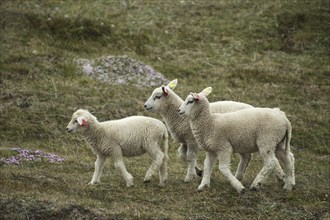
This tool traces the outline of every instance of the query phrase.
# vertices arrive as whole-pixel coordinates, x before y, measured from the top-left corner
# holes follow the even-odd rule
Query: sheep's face
[[[178,111],[180,115],[190,116],[193,115],[194,108],[197,108],[194,106],[201,104],[199,103],[203,102],[206,96],[211,93],[212,89],[211,87],[208,87],[201,92],[197,94],[198,93],[190,93],[190,95],[188,95],[183,104],[179,107]]]
[[[146,102],[144,106],[147,111],[158,111],[160,108],[162,102],[165,97],[165,93],[163,92],[162,87],[155,89],[152,94]]]
[[[172,88],[173,89],[174,89],[177,83],[177,80],[173,80],[166,86],[162,86],[158,88],[155,89],[147,101],[144,106],[147,111],[158,111],[161,109],[162,105],[162,104],[168,95]]]
[[[192,93],[189,95],[188,95],[183,104],[180,106],[178,111],[180,115],[185,116],[190,116],[191,112],[192,109],[195,103],[195,102],[200,101],[198,100],[200,99],[195,97],[199,95],[198,94]]]
[[[66,128],[67,132],[71,133],[82,132],[87,129],[88,123],[88,119],[90,118],[90,114],[88,111],[79,109],[81,110],[77,110],[72,116],[72,118],[71,120]]]

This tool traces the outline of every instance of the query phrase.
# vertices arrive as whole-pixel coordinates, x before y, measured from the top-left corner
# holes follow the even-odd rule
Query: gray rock
[[[103,82],[111,84],[126,84],[144,86],[158,86],[169,81],[162,74],[156,71],[150,66],[140,61],[135,60],[130,58],[126,56],[106,56],[94,60],[84,59],[76,59],[77,64],[81,67],[83,73],[96,79]]]

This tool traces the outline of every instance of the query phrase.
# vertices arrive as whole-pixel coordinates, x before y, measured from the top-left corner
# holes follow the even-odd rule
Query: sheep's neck
[[[93,150],[98,151],[97,146],[100,146],[100,142],[103,140],[102,137],[103,136],[105,131],[104,130],[99,124],[99,122],[95,121],[89,121],[88,126],[84,133],[84,136],[87,142],[89,143]]]
[[[213,130],[213,123],[212,116],[210,111],[209,106],[204,106],[200,111],[196,112],[196,114],[191,116],[190,119],[190,125],[194,136],[196,140],[201,148],[206,149],[208,148],[207,143],[206,143],[212,130]]]
[[[183,121],[185,119],[178,114],[178,110],[181,105],[183,102],[183,100],[175,94],[173,93],[172,93],[167,97],[167,106],[162,108],[161,113],[161,114],[166,122],[167,121],[170,125],[167,126],[174,127],[172,128],[168,128],[170,129],[177,127],[175,126]]]
[[[183,126],[189,128],[189,122],[188,118],[181,117],[178,113],[179,108],[183,102],[183,100],[175,94],[174,93],[170,93],[167,98],[166,103],[162,106],[162,110],[160,112],[164,120],[166,125],[174,140],[179,142],[182,143],[186,142],[185,136],[186,137],[190,135],[186,133],[190,131],[190,129],[186,129],[182,130]],[[192,137],[192,133],[190,136]]]

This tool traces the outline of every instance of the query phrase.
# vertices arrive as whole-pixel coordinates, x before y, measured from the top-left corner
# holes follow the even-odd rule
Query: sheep
[[[141,116],[132,116],[122,119],[99,122],[96,117],[86,110],[80,109],[71,115],[73,116],[66,129],[68,133],[72,133],[77,132],[81,134],[89,144],[93,151],[97,156],[95,163],[95,170],[92,178],[89,184],[96,184],[100,182],[100,178],[104,163],[107,157],[109,156],[113,159],[115,166],[121,173],[126,182],[126,186],[129,187],[133,186],[133,177],[126,169],[124,162],[123,157],[132,157],[141,155],[146,153],[151,157],[153,161],[145,176],[144,181],[148,183],[156,170],[159,170],[160,186],[164,186],[167,176],[168,144],[168,133],[164,123],[154,118]],[[161,142],[163,142],[163,152],[161,151],[160,146]]]
[[[181,143],[181,144],[178,150],[180,156],[184,161],[188,163],[187,173],[184,182],[191,182],[196,176],[201,176],[202,171],[196,164],[199,148],[191,131],[188,118],[179,117],[177,110],[184,101],[173,91],[177,84],[177,80],[175,79],[166,86],[162,86],[154,90],[144,106],[147,111],[151,111],[160,112],[171,135],[175,141]],[[214,112],[221,113],[234,111],[246,108],[252,108],[252,106],[244,103],[229,101],[218,101],[220,102],[211,103],[211,111]],[[236,176],[238,179],[242,179],[246,168],[251,158],[251,154],[242,153],[240,154],[241,158],[239,165],[237,169]]]
[[[204,164],[204,174],[198,190],[202,190],[206,186],[210,187],[210,178],[213,166],[218,158],[219,162],[219,170],[229,181],[232,186],[236,189],[238,193],[244,193],[245,189],[241,182],[230,172],[230,162],[232,153],[251,153],[259,151],[263,162],[263,167],[251,185],[251,190],[259,190],[262,182],[267,178],[270,172],[274,170],[277,177],[285,183],[283,188],[287,190],[291,190],[295,184],[294,169],[294,156],[290,151],[290,142],[292,129],[291,124],[284,113],[278,109],[262,108],[250,108],[223,114],[212,114],[210,110],[210,105],[206,97],[211,91],[210,86],[198,94],[194,93],[190,93],[178,110],[180,115],[188,116],[191,128],[194,136],[199,146],[207,152]],[[283,162],[285,175],[280,165],[278,159]]]

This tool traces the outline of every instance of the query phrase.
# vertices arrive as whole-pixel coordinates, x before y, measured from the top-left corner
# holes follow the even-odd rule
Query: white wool
[[[197,157],[199,150],[199,148],[193,135],[190,127],[188,118],[182,117],[178,114],[178,109],[184,101],[172,90],[178,82],[175,80],[170,82],[168,86],[164,86],[155,89],[145,104],[146,110],[160,112],[171,135],[175,141],[181,144],[178,150],[181,158],[188,163],[187,174],[185,178],[185,182],[188,182],[197,176],[196,170],[200,169],[196,165]],[[213,112],[221,113],[234,111],[246,108],[252,108],[252,106],[244,103],[229,101],[218,101],[220,102],[210,103],[212,111]],[[251,157],[251,154],[241,154],[241,160],[236,173],[238,178],[242,178],[246,167]]]
[[[190,94],[185,101],[180,107],[180,114],[184,114],[189,117],[191,129],[196,140],[200,147],[208,152],[204,164],[204,175],[201,183],[198,188],[200,190],[210,185],[210,180],[211,172],[216,160],[219,159],[219,168],[221,172],[230,182],[233,187],[240,193],[244,192],[244,188],[240,181],[230,173],[230,161],[232,153],[249,154],[260,151],[259,152],[264,162],[264,166],[251,185],[251,189],[259,189],[261,184],[268,176],[270,172],[274,170],[277,178],[285,183],[283,188],[289,190],[295,185],[294,172],[294,155],[290,152],[291,124],[283,112],[278,109],[260,108],[250,108],[223,114],[212,114],[210,110],[210,104],[205,96],[200,93],[199,95],[194,94]],[[279,164],[278,159],[282,161],[284,165],[284,173]]]
[[[119,169],[126,182],[127,186],[133,186],[133,178],[131,174],[127,172],[123,159],[123,157],[132,157],[141,155],[146,153],[154,160],[145,177],[145,181],[149,181],[153,173],[160,169],[160,184],[163,185],[167,178],[168,141],[168,136],[166,126],[160,121],[153,118],[141,116],[133,116],[122,119],[100,122],[90,113],[88,111],[80,109],[75,112],[67,128],[68,132],[78,132],[82,134],[90,145],[93,151],[97,155],[97,159],[95,163],[95,171],[90,184],[94,184],[99,182],[101,173],[106,157],[110,156],[114,161],[116,168]],[[160,143],[163,143],[163,151],[161,151]]]

